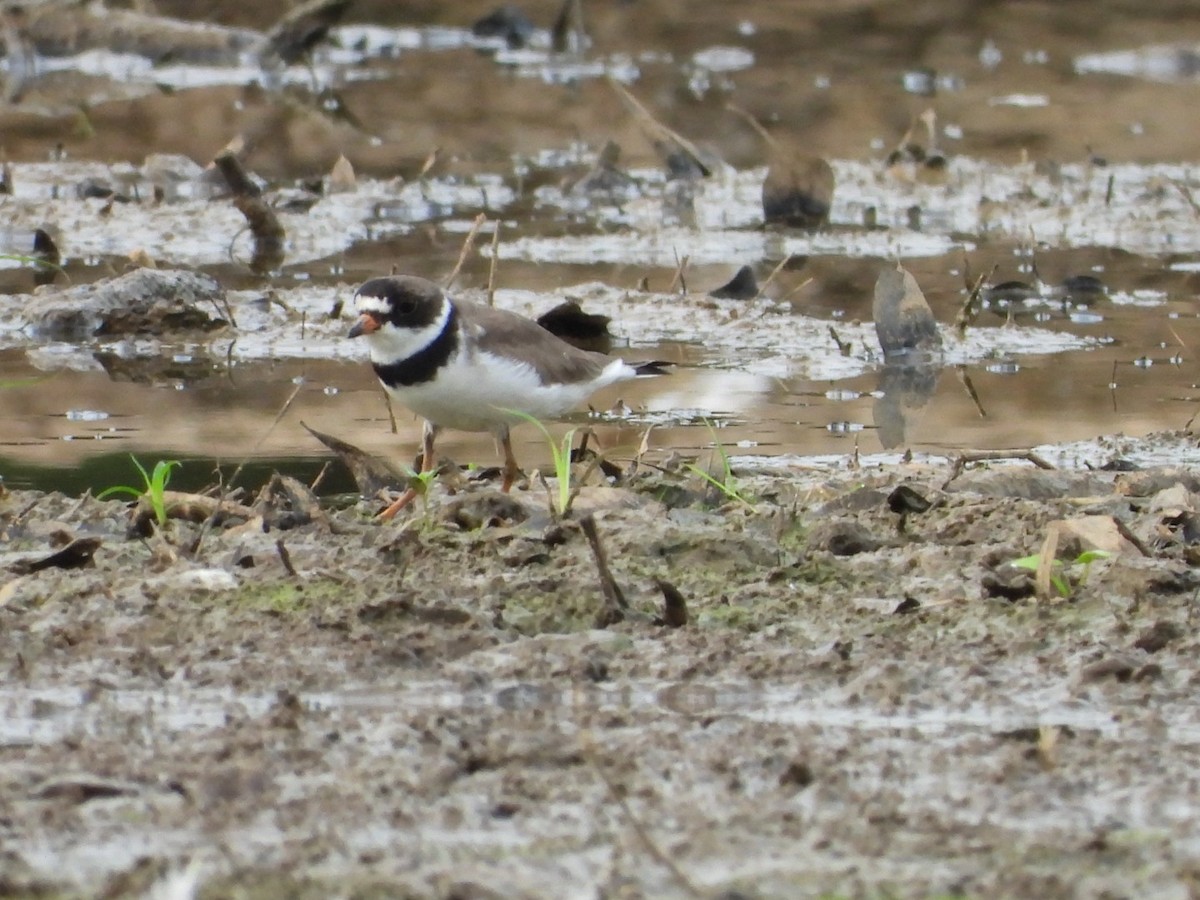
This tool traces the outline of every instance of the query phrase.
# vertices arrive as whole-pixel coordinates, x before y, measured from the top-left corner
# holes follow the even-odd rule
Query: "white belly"
[[[519,423],[523,419],[511,411],[519,411],[538,419],[553,419],[581,405],[597,388],[633,377],[633,369],[619,360],[614,360],[594,382],[542,385],[532,367],[481,353],[468,360],[459,353],[451,364],[441,369],[432,381],[416,385],[388,389],[391,396],[418,415],[441,427],[467,431],[493,431],[498,425]]]

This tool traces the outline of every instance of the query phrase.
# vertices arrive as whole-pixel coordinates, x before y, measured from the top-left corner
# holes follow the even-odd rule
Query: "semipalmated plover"
[[[442,428],[493,432],[504,452],[503,491],[509,491],[519,471],[510,440],[509,427],[523,420],[519,412],[538,419],[555,418],[575,407],[600,388],[643,375],[663,374],[661,362],[635,365],[594,352],[577,349],[533,321],[511,312],[451,298],[433,282],[414,276],[393,276],[367,280],[355,294],[355,309],[359,316],[348,337],[366,336],[373,368],[389,395],[424,419],[421,472],[434,467],[433,441]],[[416,496],[411,488],[379,516],[388,520]]]

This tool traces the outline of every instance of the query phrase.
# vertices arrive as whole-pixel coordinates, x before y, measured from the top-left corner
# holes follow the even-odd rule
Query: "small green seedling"
[[[723,445],[717,436],[715,427],[709,419],[704,420],[713,437],[713,445],[719,455],[722,466],[721,479],[715,477],[703,468],[695,464],[688,464],[686,468],[716,488],[729,499],[743,504],[749,507],[754,506],[737,489],[736,479],[733,473],[729,457]]]
[[[556,444],[553,437],[543,423],[535,417],[520,410],[506,409],[504,411],[536,426],[544,436],[552,454],[558,491],[555,507],[559,516],[564,516],[569,512],[572,496],[571,473],[571,452],[576,429],[572,428],[564,435],[560,444]]]
[[[122,494],[138,499],[144,496],[148,497],[157,522],[160,528],[165,527],[167,520],[167,511],[165,499],[165,492],[172,469],[183,465],[178,461],[161,460],[156,463],[151,474],[131,453],[131,459],[142,477],[145,486],[140,489],[127,485],[109,487],[97,495],[97,499],[104,499],[110,496]]]
[[[1082,553],[1067,566],[1060,560],[1054,559],[1050,576],[1051,582],[1062,598],[1069,598],[1074,590],[1070,570],[1080,569],[1075,584],[1085,584],[1092,564],[1098,560],[1107,558],[1112,554],[1101,550],[1090,550]],[[1012,565],[1036,573],[1041,563],[1041,553],[1013,560]]]
[[[424,524],[428,526],[428,517],[429,511],[428,498],[431,484],[437,476],[438,472],[437,468],[419,472],[407,466],[403,466],[402,471],[406,478],[409,486],[421,500],[424,519]]]

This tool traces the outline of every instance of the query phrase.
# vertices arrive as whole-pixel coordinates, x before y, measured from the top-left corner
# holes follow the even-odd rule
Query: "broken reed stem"
[[[980,308],[978,301],[984,284],[990,281],[999,267],[994,265],[991,272],[986,275],[981,274],[975,282],[973,287],[956,316],[954,326],[960,337],[965,336],[966,329],[973,324],[978,316]]]
[[[675,289],[678,283],[681,295],[687,293],[685,273],[691,257],[685,255],[681,258],[675,253],[677,265],[673,278],[668,288],[668,293]]]
[[[610,86],[633,112],[643,127],[655,137],[673,142],[688,154],[704,176],[708,176],[711,172],[710,168],[702,162],[700,151],[693,143],[657,120],[641,102],[636,99],[621,83],[610,75],[606,77]]]
[[[794,254],[789,253],[778,263],[768,276],[761,284],[753,299],[755,302],[762,297],[766,289],[783,269],[793,258]],[[801,286],[802,287],[813,280],[810,276]]]
[[[814,277],[809,277],[790,290],[780,298],[779,297],[780,302],[785,302],[790,301],[791,297],[808,286],[814,281]]]
[[[263,199],[262,192],[245,171],[234,152],[226,149],[214,158],[213,163],[225,180],[233,195],[233,204],[245,218],[254,240],[254,251],[250,269],[258,272],[266,272],[283,260],[283,247],[286,236],[285,231],[274,211]],[[231,259],[233,252],[231,240],[230,251]]]
[[[968,396],[972,401],[981,419],[982,418],[987,418],[987,413],[981,402],[980,398],[967,371],[967,367],[961,365],[956,367],[956,373]]]
[[[851,355],[852,345],[851,343],[843,341],[833,325],[829,325],[827,330],[838,349],[840,355],[847,357]]]
[[[1049,529],[1045,540],[1041,548],[1035,578],[1035,591],[1039,600],[1048,601],[1053,597],[1051,577],[1056,559],[1060,534],[1057,525],[1052,525]]]
[[[574,480],[561,516],[565,518],[569,515],[575,501],[584,485],[600,465],[602,458],[598,452],[589,462],[588,466],[580,477]]]
[[[726,109],[731,112],[743,118],[771,149],[779,149],[779,143],[762,125],[755,116],[743,108],[731,102],[726,104]]]
[[[478,214],[465,238],[457,261],[452,271],[445,282],[444,287],[450,288],[460,272],[473,245],[476,235],[486,219],[486,214]]]
[[[495,222],[490,251],[491,252],[487,291],[487,303],[489,307],[494,307],[495,287],[495,282],[498,257],[498,249],[501,224],[499,220]]]

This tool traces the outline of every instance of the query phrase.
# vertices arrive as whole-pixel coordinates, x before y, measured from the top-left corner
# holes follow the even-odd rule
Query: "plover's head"
[[[447,312],[447,302],[441,289],[430,281],[413,276],[392,276],[368,280],[357,290],[355,297],[355,311],[359,317],[347,336],[352,338],[365,335],[374,340],[407,332],[410,340],[413,333],[419,333],[436,326],[435,334],[444,323]]]

